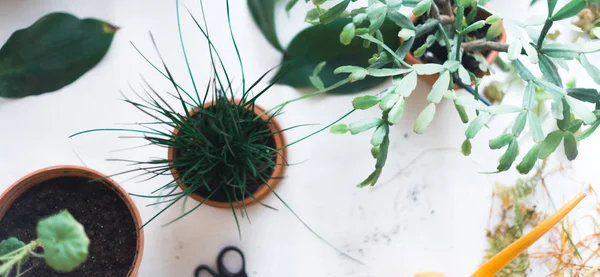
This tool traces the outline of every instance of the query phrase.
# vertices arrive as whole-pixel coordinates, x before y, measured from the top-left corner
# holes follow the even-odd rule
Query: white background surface
[[[343,257],[316,238],[273,196],[265,201],[278,208],[277,212],[258,207],[249,208],[252,224],[242,220],[242,238],[240,242],[231,211],[206,206],[169,227],[160,226],[178,215],[182,207],[172,208],[145,229],[146,241],[140,277],[190,276],[199,263],[213,264],[219,249],[229,245],[239,246],[246,253],[248,276],[411,276],[420,271],[440,271],[452,276],[466,276],[478,267],[487,244],[485,234],[493,187],[496,181],[514,182],[516,175],[512,172],[498,176],[482,175],[477,172],[494,171],[499,153],[488,150],[487,139],[501,132],[511,118],[497,118],[492,123],[493,129],[483,131],[475,141],[471,158],[462,156],[459,149],[466,126],[461,124],[451,103],[440,104],[436,118],[423,136],[412,133],[412,124],[418,113],[426,104],[427,85],[421,84],[408,102],[404,120],[393,128],[390,155],[382,181],[374,188],[358,189],[354,186],[371,172],[375,161],[370,157],[368,136],[335,136],[325,132],[289,149],[289,160],[292,164],[277,191],[304,220],[326,240],[365,263],[360,265]],[[129,169],[126,164],[107,162],[107,158],[141,159],[166,155],[166,150],[151,148],[115,153],[111,151],[142,144],[141,140],[119,139],[117,133],[97,133],[69,139],[69,135],[83,130],[144,121],[147,117],[120,101],[120,90],[130,96],[129,84],[138,86],[141,73],[160,91],[170,89],[168,82],[153,71],[131,47],[130,40],[155,62],[158,58],[150,43],[148,31],[152,31],[164,56],[179,82],[190,88],[177,33],[174,0],[106,0],[102,1],[44,0],[1,0],[0,5],[0,43],[4,42],[14,30],[28,26],[44,14],[55,11],[66,11],[81,17],[96,17],[121,27],[105,60],[76,82],[54,93],[17,100],[0,99],[0,191],[24,175],[42,167],[63,164],[82,164],[75,151],[88,166],[109,175]],[[231,0],[231,10],[234,29],[249,80],[253,80],[280,61],[281,55],[268,44],[252,21],[244,0]],[[350,110],[352,96],[325,96],[291,105],[279,119],[284,128],[305,123],[326,124]],[[595,153],[599,151],[598,134],[583,143],[575,168],[578,174],[560,175],[548,182],[557,204],[561,204],[590,182],[597,181]],[[225,61],[239,81],[240,77],[227,30],[224,1],[204,1],[214,41],[224,55]],[[185,39],[198,85],[206,84],[210,71],[205,42],[182,6],[181,11]],[[288,19],[281,6],[277,10],[278,31],[285,46],[297,32],[307,25],[303,23],[304,5],[301,1]],[[516,0],[501,1],[492,1],[491,7],[502,16],[519,19],[532,12],[526,10],[529,1]],[[305,93],[278,84],[258,102],[266,108]],[[140,183],[116,178],[129,192],[143,194],[154,190],[171,177]],[[159,207],[145,207],[151,200],[134,198],[143,218],[147,220],[158,211]],[[287,133],[288,140],[292,141],[315,130],[308,128]],[[182,1],[200,19],[199,1]],[[516,87],[507,98],[517,103],[523,89]],[[380,114],[374,110],[355,114],[350,120]],[[583,75],[580,67],[574,66],[565,76]],[[553,156],[553,165],[561,162],[570,167],[561,154]],[[545,5],[537,5],[533,13],[545,13]],[[367,93],[373,93],[386,87],[382,86]],[[592,84],[582,79],[579,84]]]

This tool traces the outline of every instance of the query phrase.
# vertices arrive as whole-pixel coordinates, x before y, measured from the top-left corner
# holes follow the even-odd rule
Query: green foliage
[[[380,126],[383,122],[381,119],[377,118],[366,118],[361,120],[354,122],[349,125],[349,130],[351,134],[355,135],[373,128]]]
[[[48,265],[58,272],[70,272],[79,267],[82,263],[86,261],[88,254],[89,240],[82,225],[74,219],[72,215],[67,210],[58,214],[42,220],[37,225],[38,240],[44,247],[44,257]]]
[[[501,156],[499,164],[497,168],[498,171],[505,171],[509,169],[512,165],[513,162],[515,161],[518,154],[518,143],[516,139],[517,138],[512,137],[510,143],[509,141],[508,147],[505,153]]]
[[[60,213],[46,218],[39,221],[37,225],[37,233],[38,239],[33,241],[27,245],[16,238],[8,238],[0,243],[0,276],[9,277],[13,271],[16,277],[22,276],[25,271],[22,271],[23,264],[32,256],[38,258],[44,258],[47,264],[53,269],[58,272],[70,272],[74,270],[86,261],[88,254],[89,240],[85,233],[82,225],[74,219],[68,211],[63,211]],[[43,248],[43,254],[38,254],[35,250],[39,248]]]
[[[515,137],[511,134],[504,134],[500,136],[489,141],[489,145],[490,149],[500,149],[505,146],[509,144],[514,138]]]
[[[371,140],[371,144],[375,147],[380,146],[385,138],[385,137],[389,132],[389,126],[385,124],[380,124],[373,134]]]
[[[514,60],[513,62],[513,66],[516,68],[517,72],[523,80],[523,81],[528,82],[536,79],[534,75],[518,60]]]
[[[575,136],[570,132],[565,132],[564,137],[564,147],[565,153],[568,159],[570,160],[574,160],[577,156],[578,155],[577,142]]]
[[[388,116],[388,122],[392,124],[398,124],[403,115],[405,104],[404,98],[400,96],[398,100],[392,107],[389,111]]]
[[[532,170],[535,165],[538,158],[539,153],[540,149],[540,145],[538,144],[533,147],[524,157],[522,161],[517,165],[517,169],[521,174],[525,174]]]
[[[448,89],[448,87],[450,83],[450,72],[446,70],[440,76],[433,85],[431,90],[429,94],[428,95],[427,100],[431,102],[432,103],[439,103],[442,99],[444,95],[444,94]]]
[[[105,22],[94,19],[81,19],[66,13],[51,13],[43,17],[27,28],[19,30],[12,34],[0,50],[0,97],[18,98],[55,91],[73,82],[95,66],[106,54],[118,28]]]
[[[562,86],[562,81],[557,68],[553,61],[548,57],[546,55],[540,54],[539,57],[539,67],[544,77],[549,81],[555,85],[560,86]]]
[[[471,32],[475,31],[484,27],[486,24],[485,20],[480,20],[468,26],[461,31],[459,32],[462,34],[467,34]]]
[[[338,125],[334,125],[330,128],[330,132],[333,134],[344,134],[348,132],[349,131],[348,126],[347,124],[336,124]]]
[[[554,42],[545,44],[541,47],[545,55],[555,58],[560,58],[568,60],[571,60],[577,57],[581,53],[582,49],[576,45],[557,42]]]
[[[253,19],[263,35],[272,46],[279,51],[283,52],[284,50],[279,41],[277,35],[275,25],[275,0],[247,0],[247,4]],[[293,0],[288,3],[286,7],[288,11],[294,6],[297,0]]]
[[[25,246],[25,243],[24,243],[18,239],[13,237],[4,240],[0,242],[0,257],[1,257],[12,252]]]
[[[337,17],[341,16],[348,6],[350,2],[350,0],[343,0],[343,1],[335,5],[331,8],[319,16],[320,23],[325,24],[327,24],[331,22],[337,18]]]
[[[596,84],[600,85],[600,71],[596,66],[592,64],[587,60],[586,56],[582,54],[578,58],[579,61],[584,68]]]
[[[380,109],[384,111],[388,111],[394,107],[396,103],[400,100],[401,96],[400,95],[396,93],[386,95],[380,102],[379,105]]]
[[[567,88],[568,95],[581,101],[588,102],[588,103],[597,104],[600,100],[600,94],[596,89],[582,88],[569,88],[568,90]]]
[[[295,6],[298,1],[299,0],[288,0],[288,2],[286,4],[285,8],[288,13],[294,6]]]
[[[364,110],[372,107],[378,104],[379,104],[380,100],[378,97],[369,95],[364,96],[356,97],[352,102],[353,106],[355,109]]]
[[[487,123],[490,118],[490,114],[488,113],[482,112],[472,121],[470,123],[468,127],[465,132],[465,136],[469,139],[473,139],[476,135],[483,127]]]
[[[421,16],[430,10],[433,1],[431,0],[423,0],[419,2],[419,3],[412,11],[415,16]]]
[[[551,17],[553,13],[555,8],[558,1],[559,0],[548,0],[548,17]],[[532,5],[538,0],[534,0],[531,2],[531,6]]]
[[[418,134],[422,134],[433,119],[435,115],[436,109],[435,103],[431,103],[427,106],[421,111],[415,122],[413,129],[414,132]]]
[[[521,112],[520,112],[516,119],[512,129],[512,134],[516,137],[520,136],[520,135],[524,128],[527,120],[528,111],[523,111]]]
[[[458,0],[458,2],[459,6],[466,7],[470,6],[472,4],[473,0]]]
[[[586,4],[586,0],[573,0],[569,2],[550,17],[550,20],[555,21],[563,20],[564,19],[575,16],[579,12],[586,7],[587,3]],[[556,5],[555,2],[554,5]]]
[[[466,156],[468,156],[470,155],[472,150],[472,146],[470,141],[469,139],[465,139],[462,144],[461,147],[461,153]]]
[[[319,89],[310,96],[336,90],[344,90],[349,82],[355,88],[362,83],[369,88],[373,80],[392,77],[393,83],[376,95],[357,96],[352,103],[354,109],[373,109],[376,105],[381,111],[381,118],[360,120],[345,128],[338,124],[330,132],[356,134],[373,129],[371,153],[376,160],[375,169],[358,187],[374,185],[381,174],[387,155],[385,144],[391,126],[400,123],[407,99],[416,88],[419,75],[438,75],[427,96],[428,104],[420,113],[413,126],[414,133],[423,133],[435,117],[436,105],[445,100],[453,101],[462,122],[467,124],[465,132],[466,139],[460,148],[466,156],[471,152],[471,141],[496,115],[513,114],[514,122],[509,132],[489,142],[492,149],[507,148],[499,161],[497,171],[506,171],[513,166],[523,142],[520,138],[523,133],[530,135],[533,144],[516,167],[523,175],[533,169],[537,160],[547,158],[566,137],[567,159],[576,157],[577,142],[590,136],[600,125],[600,95],[596,89],[572,87],[565,88],[559,67],[566,68],[565,60],[578,59],[594,81],[600,85],[600,70],[586,59],[586,54],[600,51],[597,41],[582,46],[562,41],[544,41],[554,22],[574,15],[585,6],[585,0],[573,0],[558,9],[556,0],[548,0],[548,14],[541,31],[532,31],[530,23],[504,24],[502,18],[493,14],[482,6],[486,1],[463,0],[450,2],[451,10],[441,4],[445,1],[390,1],[372,0],[349,11],[337,12],[337,19],[327,18],[331,23],[325,25],[321,17],[326,11],[318,4],[307,16],[316,25],[300,33],[296,38],[303,37],[303,43],[297,46],[307,50],[295,55],[302,70],[294,72],[294,83],[285,77],[282,82],[298,87],[312,85]],[[489,107],[480,97],[481,71],[488,71],[489,66],[480,52],[498,49],[507,52],[517,78],[525,82],[521,107],[503,104]],[[540,116],[546,101],[550,103],[552,115],[560,131],[543,132]],[[314,72],[318,62],[330,59],[329,49],[322,49],[324,45],[341,45],[334,51],[347,57],[320,69],[318,75]],[[423,17],[414,26],[407,17],[397,11],[403,7],[411,7],[414,15]],[[510,45],[500,43],[495,40],[506,30],[515,36]],[[453,86],[466,86],[474,84],[469,90],[474,97],[459,96]],[[409,64],[403,59],[411,50],[414,57],[422,59],[422,64]],[[328,1],[334,7],[348,8],[346,0]],[[526,62],[540,68],[542,76],[534,76]],[[311,56],[329,53],[309,63]],[[464,60],[468,58],[479,64],[476,68]],[[478,115],[472,120],[468,117],[469,109]],[[441,20],[441,16],[454,18],[453,22]],[[386,35],[390,27],[394,32],[389,40]],[[447,49],[447,55],[439,56],[440,49]],[[584,102],[596,104],[593,111]],[[319,42],[319,49],[312,49],[315,41]],[[497,104],[502,101],[502,96],[494,98]],[[490,14],[486,17],[478,16],[481,12]],[[333,79],[331,73],[337,74],[339,78]],[[400,39],[400,45],[391,45]],[[328,39],[338,40],[327,44]]]
[[[349,45],[352,41],[356,34],[356,28],[354,23],[348,23],[344,28],[341,34],[340,35],[340,42],[345,45]]]
[[[492,23],[491,24],[487,32],[486,33],[486,40],[491,41],[500,36],[504,30],[504,27],[501,20],[499,20]]]
[[[551,153],[553,153],[563,139],[563,133],[559,129],[548,134],[541,144],[540,149],[538,156],[540,159],[544,159],[548,158]]]
[[[357,31],[352,19],[346,18],[339,18],[330,23],[310,27],[297,34],[290,43],[285,52],[282,63],[291,66],[284,71],[279,72],[282,76],[277,83],[299,88],[313,86],[309,78],[312,74],[314,67],[326,60],[326,65],[322,67],[322,71],[319,75],[325,86],[330,86],[347,78],[346,76],[335,75],[334,70],[339,67],[350,64],[363,68],[371,66],[368,62],[377,48],[375,45],[365,48],[362,42],[354,37]],[[375,86],[385,81],[381,78],[377,78],[363,74],[354,76],[351,80],[355,83],[342,86],[327,92],[335,93],[351,93],[364,90]],[[398,35],[399,28],[390,21],[385,21],[380,29],[382,37],[390,47],[397,48],[399,44]],[[354,28],[354,35],[351,33]],[[354,81],[363,80],[360,82]]]

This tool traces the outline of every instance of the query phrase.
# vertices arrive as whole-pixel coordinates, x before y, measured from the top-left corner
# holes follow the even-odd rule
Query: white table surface
[[[501,133],[511,118],[494,118],[491,129],[482,131],[474,142],[472,157],[464,157],[459,153],[465,127],[461,123],[451,103],[446,102],[438,106],[436,118],[423,136],[412,133],[412,125],[418,113],[426,104],[427,85],[421,84],[408,102],[403,121],[393,128],[389,159],[381,182],[374,188],[359,189],[354,186],[372,170],[375,161],[370,157],[368,136],[336,136],[325,132],[289,149],[289,160],[292,164],[277,191],[312,228],[331,243],[365,263],[360,265],[344,257],[317,239],[273,196],[265,201],[280,210],[273,211],[259,207],[249,207],[252,225],[242,219],[243,240],[239,239],[231,211],[206,206],[168,227],[160,226],[178,215],[182,207],[176,206],[145,228],[146,242],[140,277],[191,276],[196,265],[203,263],[213,264],[219,249],[229,245],[239,246],[246,253],[248,275],[264,277],[295,276],[410,276],[420,271],[440,271],[452,276],[468,276],[482,261],[483,251],[487,245],[485,234],[494,184],[498,181],[512,183],[518,176],[513,171],[500,175],[483,175],[477,173],[494,170],[500,153],[489,150],[486,140]],[[97,17],[121,27],[105,59],[78,81],[54,93],[14,100],[0,99],[0,191],[22,176],[39,168],[62,164],[86,165],[109,175],[129,169],[126,164],[106,161],[107,158],[141,159],[166,155],[165,149],[153,148],[115,153],[111,151],[141,144],[142,141],[119,139],[117,133],[97,133],[69,139],[69,134],[88,129],[144,121],[146,117],[121,101],[119,91],[132,95],[127,85],[138,85],[142,74],[161,90],[169,89],[169,83],[154,72],[130,46],[130,40],[156,62],[158,58],[150,43],[148,30],[154,34],[163,55],[180,82],[187,86],[189,82],[177,35],[174,1],[134,0],[74,1],[70,0],[2,0],[0,4],[0,43],[4,42],[14,30],[28,26],[44,14],[56,11],[66,11],[81,17]],[[232,0],[231,9],[234,29],[249,80],[253,80],[280,61],[281,55],[268,44],[252,21],[244,0]],[[588,183],[598,184],[596,158],[600,145],[597,134],[581,144],[579,159],[571,165],[562,155],[551,156],[551,164],[555,167],[560,163],[577,170],[553,176],[548,182],[556,203],[562,204]],[[305,123],[327,124],[351,109],[351,95],[319,97],[291,105],[279,119],[284,128]],[[214,41],[224,54],[225,61],[238,80],[240,76],[227,31],[224,0],[204,2]],[[195,75],[201,85],[208,81],[209,63],[205,42],[181,6],[185,37]],[[288,18],[279,6],[277,16],[279,36],[285,46],[307,24],[303,23],[304,6],[302,0]],[[545,13],[544,4],[527,11],[528,0],[492,1],[491,7],[502,16],[518,19],[530,13]],[[304,93],[289,87],[277,85],[258,102],[266,108]],[[116,178],[127,191],[141,194],[150,192],[170,178],[139,183]],[[153,200],[134,198],[143,218],[147,221],[160,207],[144,207]],[[288,141],[292,141],[315,130],[311,127],[287,132]],[[516,87],[508,96],[508,100],[518,104],[523,89]],[[182,1],[200,18],[199,1]],[[349,120],[380,114],[374,110],[354,114]],[[566,76],[583,76],[581,66],[573,66]],[[553,211],[543,200],[538,206],[544,210]],[[592,85],[584,77],[577,83]],[[593,204],[588,198],[580,209]],[[365,93],[373,93],[386,87],[382,86]],[[547,122],[546,131],[553,127]]]

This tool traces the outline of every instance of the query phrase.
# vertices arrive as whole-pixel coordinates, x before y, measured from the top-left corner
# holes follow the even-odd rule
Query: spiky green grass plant
[[[153,119],[151,122],[138,123],[139,129],[94,129],[78,133],[73,136],[96,131],[107,131],[132,132],[143,135],[143,139],[147,142],[144,146],[156,146],[166,148],[172,148],[175,153],[172,158],[154,158],[147,161],[139,161],[120,159],[111,159],[115,161],[129,162],[134,169],[113,175],[138,174],[133,176],[143,181],[170,174],[173,169],[178,173],[178,180],[174,179],[156,189],[149,195],[131,194],[140,197],[156,198],[160,200],[150,205],[167,204],[162,210],[149,220],[146,224],[180,201],[186,201],[191,194],[198,192],[206,199],[172,221],[177,220],[189,214],[209,200],[229,203],[239,229],[239,224],[234,204],[249,197],[266,207],[273,208],[263,203],[253,195],[257,187],[249,188],[248,184],[265,184],[274,192],[268,183],[277,161],[277,157],[286,145],[277,150],[274,139],[275,134],[270,128],[279,110],[266,117],[262,117],[255,112],[257,99],[270,89],[278,77],[256,93],[255,88],[270,72],[265,73],[254,83],[246,88],[243,65],[232,30],[231,37],[237,53],[242,74],[242,88],[241,95],[234,91],[232,81],[217,49],[210,38],[206,21],[203,27],[190,12],[191,16],[208,43],[214,77],[202,91],[198,88],[188,61],[180,25],[179,4],[177,3],[177,18],[182,49],[194,90],[190,93],[179,85],[159,53],[162,69],[152,62],[134,45],[135,50],[154,68],[171,82],[175,93],[167,93],[178,101],[178,107],[174,107],[144,79],[141,91],[131,88],[137,96],[136,100],[125,98],[126,102]],[[185,190],[178,190],[178,184],[184,184]],[[247,214],[245,205],[241,210],[242,215]],[[157,51],[156,44],[151,34],[152,41]],[[177,130],[177,136],[169,130]],[[230,15],[227,3],[228,21]],[[273,176],[278,179],[284,176]]]
[[[262,90],[255,89],[271,70],[264,74],[247,88],[244,73],[244,68],[230,22],[229,2],[226,0],[228,26],[232,42],[236,50],[242,77],[241,86],[241,95],[237,96],[227,69],[210,37],[207,22],[203,20],[203,25],[187,10],[207,42],[214,77],[203,90],[199,90],[190,67],[180,25],[179,8],[177,8],[178,29],[186,64],[194,89],[189,92],[178,84],[163,60],[152,36],[152,41],[161,60],[162,70],[133,45],[137,52],[158,72],[171,82],[175,93],[167,93],[176,99],[183,113],[176,110],[145,80],[141,91],[133,90],[139,100],[123,99],[141,112],[152,118],[151,122],[137,123],[138,129],[128,128],[94,129],[76,133],[70,137],[92,132],[103,131],[130,132],[138,139],[140,134],[146,142],[142,147],[155,146],[166,148],[173,147],[177,154],[174,159],[164,158],[156,158],[146,161],[139,161],[120,159],[112,160],[127,162],[134,168],[111,176],[135,174],[132,178],[137,178],[144,181],[165,175],[171,175],[171,169],[175,168],[179,173],[179,180],[172,180],[154,190],[150,195],[131,194],[138,197],[155,198],[159,201],[149,205],[167,205],[142,226],[143,227],[180,201],[184,204],[190,195],[197,190],[204,190],[209,192],[203,201],[171,221],[167,225],[188,215],[204,204],[220,191],[224,194],[229,203],[241,238],[241,232],[237,213],[234,207],[234,203],[250,197],[267,208],[274,209],[255,198],[247,186],[249,179],[257,180],[266,185],[276,198],[312,233],[325,243],[343,255],[355,261],[360,262],[329,243],[308,226],[272,188],[267,182],[276,164],[277,156],[286,148],[329,128],[344,117],[296,141],[276,148],[273,139],[274,133],[269,128],[274,117],[279,114],[287,102],[257,116],[254,112],[256,101],[273,86],[281,75],[275,76]],[[280,130],[281,132],[311,124],[304,124]],[[240,215],[249,215],[243,205],[240,210]],[[178,181],[187,187],[182,191],[178,190]],[[173,129],[179,129],[177,136],[173,137]],[[202,13],[204,18],[204,8],[200,0]],[[187,116],[197,111],[197,116]],[[272,114],[265,119],[267,112]],[[213,104],[205,108],[206,103]]]

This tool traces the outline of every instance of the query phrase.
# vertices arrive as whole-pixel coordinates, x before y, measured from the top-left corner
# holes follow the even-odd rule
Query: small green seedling
[[[83,226],[73,218],[73,216],[66,210],[60,213],[44,219],[38,222],[37,227],[37,231],[38,239],[26,244],[18,239],[13,237],[7,239],[0,242],[0,276],[5,277],[9,277],[14,272],[16,277],[23,275],[28,270],[22,271],[22,266],[28,261],[30,257],[39,258],[44,258],[46,262],[50,267],[58,272],[71,272],[87,260],[88,252],[89,240],[85,233]],[[36,252],[38,248],[43,248],[43,253]]]

